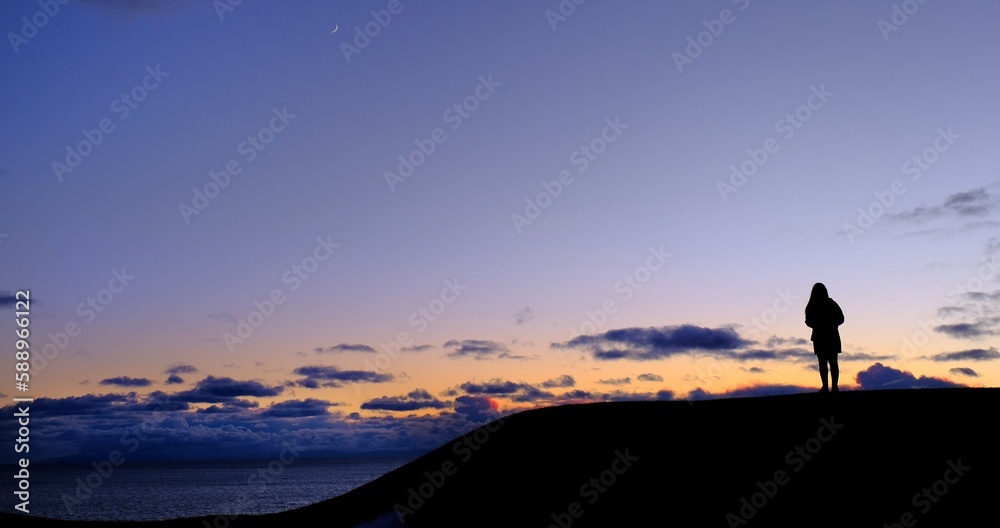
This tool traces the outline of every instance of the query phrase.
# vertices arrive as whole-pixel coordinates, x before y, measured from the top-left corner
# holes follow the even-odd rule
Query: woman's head
[[[810,301],[815,300],[821,300],[829,298],[829,294],[825,285],[821,283],[815,283],[812,289],[810,297]]]

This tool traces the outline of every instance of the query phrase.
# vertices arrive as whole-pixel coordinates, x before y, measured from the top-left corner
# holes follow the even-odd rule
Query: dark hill
[[[821,526],[960,526],[995,522],[1000,495],[998,437],[993,428],[1000,409],[1000,388],[845,392],[829,398],[814,394],[690,402],[621,402],[545,408],[516,414],[446,445],[350,493],[298,510],[258,517],[181,519],[134,525],[160,528],[222,526],[244,527],[349,526],[375,520],[370,526],[398,526],[394,509],[397,504],[410,525],[439,527],[656,526],[726,527]],[[3,514],[2,526],[90,527],[125,524],[69,522]]]

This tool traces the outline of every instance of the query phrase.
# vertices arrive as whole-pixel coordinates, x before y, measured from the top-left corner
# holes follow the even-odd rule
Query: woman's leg
[[[827,373],[828,372],[827,365],[827,359],[823,354],[818,354],[817,356],[819,364],[819,373],[821,378],[822,384],[822,390],[828,390]]]
[[[839,371],[838,359],[836,354],[832,354],[829,358],[831,379],[832,383],[833,390],[838,391]]]

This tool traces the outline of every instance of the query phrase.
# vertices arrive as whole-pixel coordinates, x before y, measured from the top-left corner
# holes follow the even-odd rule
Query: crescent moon
[[[331,33],[335,33],[337,32],[339,28],[339,24],[337,24],[334,29],[333,29]]]

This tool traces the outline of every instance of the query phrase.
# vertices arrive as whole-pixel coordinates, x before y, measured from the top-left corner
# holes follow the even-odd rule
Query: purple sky
[[[497,415],[539,405],[605,400],[690,398],[813,390],[818,384],[803,311],[812,284],[821,280],[844,309],[842,378],[847,386],[996,386],[1000,376],[996,338],[1000,328],[1000,188],[996,177],[998,5],[968,2],[689,2],[528,2],[435,4],[420,2],[247,2],[223,11],[224,2],[88,1],[55,4],[8,2],[0,18],[9,46],[0,56],[0,86],[7,97],[0,140],[0,301],[13,311],[12,294],[30,289],[33,366],[29,392],[0,384],[5,406],[16,396],[40,397],[35,459],[102,456],[138,426],[151,438],[129,457],[272,455],[288,437],[315,453],[431,448]],[[13,355],[14,321],[0,329]]]

